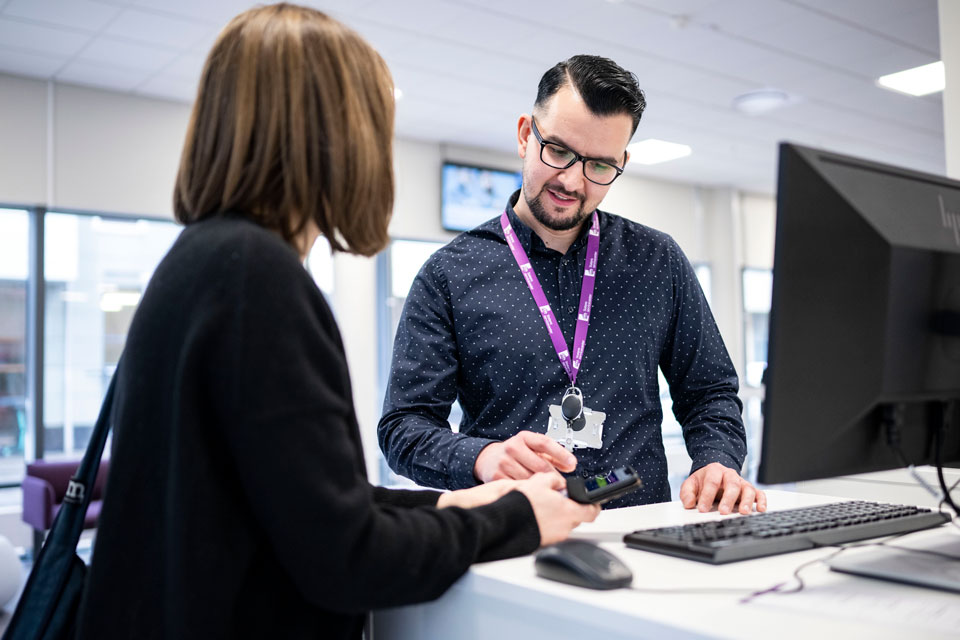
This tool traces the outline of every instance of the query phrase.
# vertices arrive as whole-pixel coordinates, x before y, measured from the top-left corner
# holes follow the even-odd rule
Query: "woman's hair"
[[[278,233],[291,245],[312,219],[335,251],[372,255],[388,244],[387,227],[393,203],[392,149],[394,102],[392,78],[381,56],[355,32],[319,11],[288,4],[278,4],[251,9],[235,17],[220,34],[207,59],[186,137],[174,193],[174,213],[184,225],[229,212],[242,215]]]

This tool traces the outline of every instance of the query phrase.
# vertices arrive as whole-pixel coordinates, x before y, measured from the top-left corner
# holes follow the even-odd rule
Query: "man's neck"
[[[539,222],[527,206],[522,195],[513,208],[519,219],[531,229],[543,242],[547,248],[565,254],[580,234],[584,222],[571,229],[560,231],[553,230]]]

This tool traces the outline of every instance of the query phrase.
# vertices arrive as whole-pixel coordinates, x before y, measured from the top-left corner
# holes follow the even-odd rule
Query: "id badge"
[[[605,412],[595,411],[583,406],[582,412],[583,422],[575,421],[570,428],[564,418],[560,405],[549,405],[549,415],[547,435],[558,442],[569,451],[579,448],[602,448],[602,436],[603,424],[606,417]]]

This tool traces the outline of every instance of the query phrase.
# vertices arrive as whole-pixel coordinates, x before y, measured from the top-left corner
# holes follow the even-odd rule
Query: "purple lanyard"
[[[575,382],[583,356],[588,329],[596,276],[599,248],[599,225],[597,213],[593,212],[587,243],[587,250],[580,297],[578,317],[575,330],[573,356],[572,362],[565,342],[556,319],[527,255],[510,224],[505,210],[500,218],[505,237],[510,248],[539,309],[558,356],[570,380],[571,387]]]

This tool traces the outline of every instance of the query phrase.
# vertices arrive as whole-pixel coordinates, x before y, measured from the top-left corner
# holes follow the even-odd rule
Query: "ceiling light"
[[[651,138],[630,145],[626,148],[630,153],[631,161],[646,165],[650,165],[670,161],[690,155],[692,151],[691,146]]]
[[[775,89],[761,89],[752,91],[736,96],[733,100],[733,105],[735,109],[749,115],[755,115],[767,112],[781,107],[791,102],[791,98],[786,92]]]
[[[944,90],[945,86],[945,73],[943,61],[939,61],[877,78],[877,83],[882,87],[914,96],[921,96]]]

